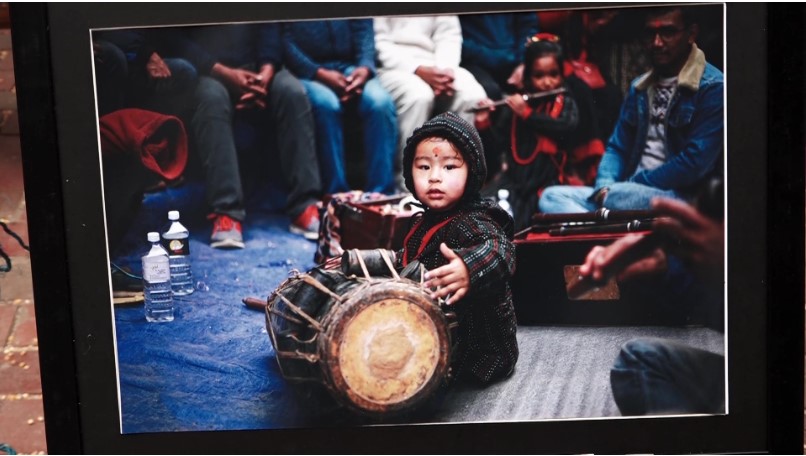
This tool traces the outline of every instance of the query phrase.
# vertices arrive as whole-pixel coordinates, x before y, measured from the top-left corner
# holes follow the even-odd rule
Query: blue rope
[[[12,447],[6,444],[2,443],[0,443],[0,452],[4,452],[8,455],[16,455],[17,453]]]

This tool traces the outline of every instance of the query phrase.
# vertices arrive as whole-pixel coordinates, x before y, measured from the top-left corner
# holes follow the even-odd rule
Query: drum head
[[[391,280],[375,282],[351,291],[334,315],[326,330],[327,337],[321,339],[325,374],[332,382],[332,387],[337,398],[350,407],[371,414],[382,414],[408,410],[425,401],[437,388],[447,373],[450,345],[446,320],[441,310],[428,296],[427,292],[409,280]]]

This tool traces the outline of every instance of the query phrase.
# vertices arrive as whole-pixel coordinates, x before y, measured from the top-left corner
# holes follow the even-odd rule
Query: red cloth
[[[140,109],[122,109],[103,116],[99,121],[100,128],[102,155],[107,156],[121,154],[137,154],[145,167],[168,180],[177,179],[184,170],[188,158],[187,137],[182,121],[175,117]]]

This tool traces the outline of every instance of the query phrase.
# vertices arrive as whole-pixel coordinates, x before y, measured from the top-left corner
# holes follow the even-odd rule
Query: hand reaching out
[[[719,279],[724,271],[724,229],[722,224],[705,216],[693,207],[682,201],[662,198],[657,198],[652,201],[652,208],[658,216],[653,225],[653,233],[661,240],[659,248],[643,250],[639,242],[644,236],[633,234],[628,235],[605,247],[597,246],[590,251],[579,271],[582,276],[588,276],[597,281],[605,279],[607,272],[614,274],[621,280],[637,276],[662,272],[667,268],[667,254],[674,254],[690,267],[694,273],[707,280]],[[614,271],[609,271],[617,257],[634,254],[636,258]]]
[[[580,276],[589,277],[595,281],[602,281],[606,279],[608,274],[614,274],[617,280],[622,281],[638,277],[659,274],[666,271],[667,265],[667,256],[660,248],[652,249],[647,255],[641,255],[635,260],[626,265],[623,269],[611,271],[615,259],[636,248],[636,244],[643,239],[644,235],[632,233],[622,237],[606,247],[602,246],[594,246],[586,257],[584,264],[579,269]]]
[[[681,259],[699,275],[704,278],[713,279],[720,276],[724,271],[724,228],[723,224],[707,217],[693,207],[681,201],[670,199],[657,198],[652,201],[652,208],[660,215],[664,216],[655,222],[653,230],[665,234],[669,241],[666,249]]]
[[[449,262],[445,265],[430,271],[426,273],[425,277],[426,281],[424,284],[426,288],[437,288],[437,290],[431,294],[432,299],[444,298],[450,295],[445,304],[451,305],[463,298],[467,294],[469,287],[469,272],[463,260],[454,251],[447,247],[446,243],[440,243],[440,250],[443,255]]]

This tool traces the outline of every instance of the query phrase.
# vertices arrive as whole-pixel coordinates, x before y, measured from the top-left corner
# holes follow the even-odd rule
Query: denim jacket
[[[636,173],[646,142],[649,123],[649,106],[656,75],[651,71],[635,79],[623,104],[619,118],[598,169],[595,188],[600,189],[613,183],[626,181],[645,185],[664,190],[672,190],[684,195],[692,195],[695,186],[705,178],[722,171],[724,116],[723,74],[706,61],[704,53],[694,44],[687,60],[678,77],[678,87],[667,111],[666,138],[667,162],[657,168]]]

